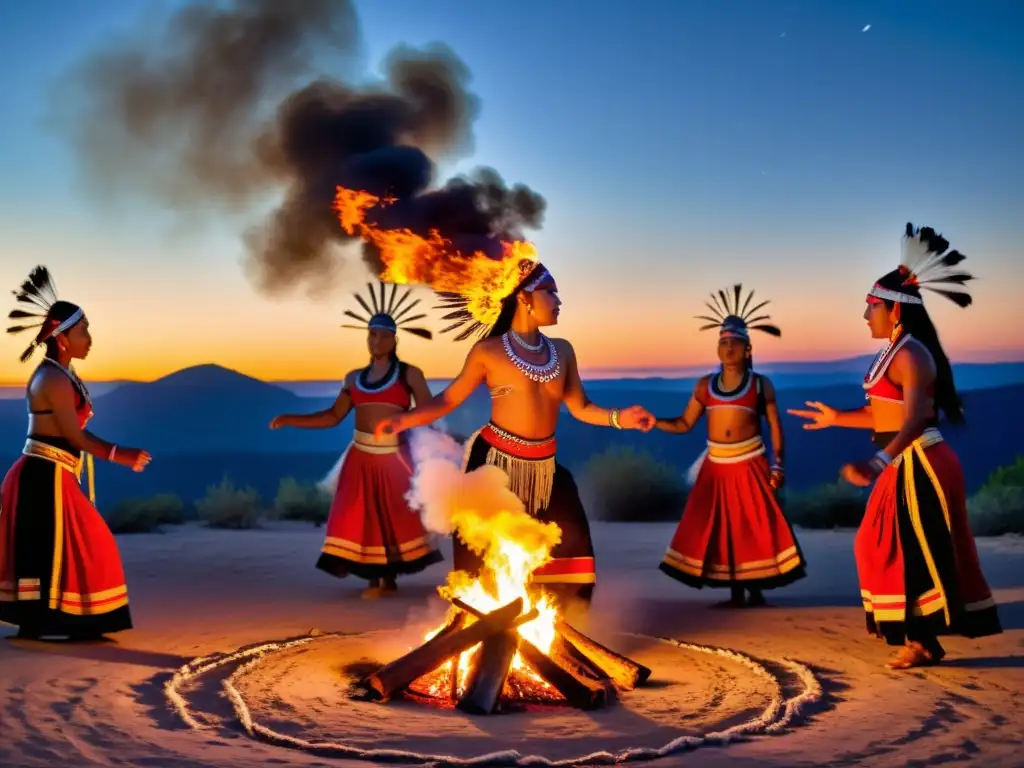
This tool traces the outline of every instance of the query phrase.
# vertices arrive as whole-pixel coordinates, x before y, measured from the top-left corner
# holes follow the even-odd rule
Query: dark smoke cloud
[[[237,0],[225,3],[199,3],[187,6],[157,28],[105,47],[79,64],[60,85],[55,113],[58,126],[70,139],[92,195],[139,194],[184,213],[206,208],[243,213],[273,197],[278,203],[262,221],[244,232],[247,272],[260,289],[271,294],[306,283],[312,291],[322,287],[338,266],[338,245],[349,242],[331,208],[336,184],[398,197],[399,201],[378,213],[386,227],[408,227],[424,235],[432,227],[464,248],[486,246],[541,226],[546,201],[523,184],[509,188],[495,170],[484,168],[436,187],[436,161],[457,159],[471,151],[479,101],[469,90],[470,70],[449,48],[439,44],[420,50],[398,46],[382,62],[383,81],[366,85],[351,76],[328,78],[317,71],[315,62],[326,54],[345,72],[355,67],[362,47],[356,13],[349,0]],[[380,268],[369,246],[363,254],[372,268]]]

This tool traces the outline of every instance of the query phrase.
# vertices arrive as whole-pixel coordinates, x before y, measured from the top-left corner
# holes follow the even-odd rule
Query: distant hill
[[[97,415],[89,427],[104,438],[152,451],[154,462],[144,473],[137,474],[97,461],[100,499],[106,504],[130,496],[173,491],[189,502],[227,475],[239,483],[252,484],[266,494],[273,494],[281,477],[315,480],[328,471],[351,437],[352,416],[335,430],[268,430],[268,421],[279,413],[315,411],[328,406],[334,398],[302,398],[278,384],[270,384],[214,365],[185,369],[151,383],[124,383],[116,392],[94,398]],[[943,428],[944,434],[960,455],[969,488],[977,488],[995,467],[1011,461],[1023,451],[1014,435],[1024,422],[1019,405],[1024,394],[1024,384],[964,391],[963,395],[970,426],[961,429]],[[646,435],[584,425],[565,414],[557,431],[560,461],[577,474],[583,470],[589,458],[613,445],[626,445],[645,450],[683,472],[703,449],[705,434],[703,423],[691,435],[673,436],[655,432]],[[835,480],[842,462],[869,456],[872,451],[867,432],[856,430],[804,431],[799,421],[785,414],[788,480],[792,489]],[[659,387],[656,382],[621,380],[586,384],[593,400],[606,407],[642,404],[660,416],[678,415],[685,406],[689,392]],[[779,390],[781,408],[798,406],[813,398],[843,409],[863,404],[863,390],[856,384]],[[0,402],[0,462],[9,463],[17,456],[25,438],[26,414],[23,400]],[[487,421],[489,396],[482,388],[446,420],[451,433],[467,436]]]

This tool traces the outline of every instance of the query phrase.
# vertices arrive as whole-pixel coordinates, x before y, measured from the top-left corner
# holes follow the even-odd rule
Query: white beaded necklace
[[[544,338],[543,334],[539,334],[540,340],[536,345],[532,345],[526,342],[514,329],[510,329],[509,333],[515,342],[525,349],[531,352],[540,352],[544,347]]]
[[[553,343],[546,337],[541,334],[541,345],[546,345],[549,353],[549,360],[543,365],[534,364],[520,357],[513,348],[508,333],[501,336],[504,348],[509,359],[523,375],[532,380],[542,383],[550,382],[560,375],[560,366],[557,351]]]

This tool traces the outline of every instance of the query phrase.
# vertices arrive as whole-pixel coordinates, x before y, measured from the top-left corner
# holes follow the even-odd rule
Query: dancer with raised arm
[[[557,324],[561,305],[555,280],[544,266],[526,258],[516,266],[516,278],[500,284],[508,286],[504,293],[488,293],[486,285],[466,284],[460,293],[443,293],[449,316],[457,321],[442,332],[460,329],[458,340],[476,334],[485,337],[474,344],[459,375],[440,395],[404,414],[396,414],[378,425],[378,434],[392,434],[434,422],[452,412],[481,384],[487,384],[491,398],[491,420],[467,440],[464,467],[467,472],[486,464],[500,467],[509,475],[510,489],[519,497],[528,512],[544,522],[555,522],[561,530],[561,541],[551,552],[552,560],[535,571],[531,579],[553,593],[567,608],[590,602],[596,580],[594,553],[589,524],[571,473],[556,461],[555,430],[563,403],[574,418],[592,425],[649,431],[654,418],[639,405],[622,410],[602,408],[589,400],[581,381],[574,349],[567,340],[547,338],[539,328]],[[455,569],[477,574],[482,566],[481,558],[456,537],[453,543]]]
[[[728,586],[732,597],[723,606],[765,605],[762,590],[784,586],[806,575],[805,562],[792,529],[775,496],[784,483],[784,437],[772,381],[754,371],[750,329],[781,337],[781,331],[759,312],[770,302],[764,301],[752,306],[753,290],[742,300],[742,285],[735,285],[731,296],[721,289],[707,305],[714,316],[697,316],[708,323],[701,330],[718,329],[719,372],[699,378],[686,409],[679,417],[658,419],[655,427],[671,434],[683,434],[694,428],[703,414],[707,412],[708,447],[691,470],[692,487],[677,530],[659,568],[676,579],[694,588]],[[762,434],[762,417],[769,423],[773,461],[769,466]]]
[[[25,363],[40,346],[46,355],[27,383],[28,435],[20,457],[7,472],[0,490],[0,621],[18,626],[20,638],[62,637],[71,640],[89,640],[132,628],[125,576],[115,538],[93,503],[92,456],[97,456],[140,472],[150,461],[150,455],[142,450],[116,445],[85,431],[93,412],[89,391],[73,369],[73,359],[85,359],[93,346],[88,320],[80,306],[59,299],[47,268],[39,265],[15,293],[19,307],[8,315],[22,323],[8,328],[8,334],[38,328],[34,339],[20,358]],[[79,485],[83,467],[89,471],[89,497]]]
[[[965,257],[949,247],[949,242],[929,227],[916,230],[908,222],[904,237],[904,256],[899,267],[880,278],[868,292],[864,316],[873,338],[888,340],[863,379],[868,404],[852,411],[838,411],[819,402],[807,402],[808,410],[789,410],[791,414],[807,419],[804,429],[839,427],[870,429],[877,451],[869,460],[847,464],[840,469],[843,479],[862,488],[874,484],[855,542],[855,556],[868,631],[902,648],[886,666],[901,669],[937,664],[946,654],[937,637],[956,633],[973,639],[1002,632],[996,605],[982,572],[967,517],[964,478],[959,459],[937,428],[940,414],[953,423],[965,421],[950,365],[924,304],[921,289],[931,290],[966,308],[972,301],[964,286],[973,277],[958,267]]]
[[[425,318],[426,314],[407,315],[421,300],[406,303],[412,289],[397,297],[398,285],[392,285],[389,297],[385,283],[379,283],[379,299],[370,283],[367,297],[355,296],[368,318],[347,309],[345,314],[361,324],[342,327],[366,331],[370,362],[365,368],[349,372],[332,407],[313,414],[277,416],[270,424],[271,429],[286,427],[317,429],[336,427],[355,409],[354,439],[324,482],[333,493],[324,542],[316,567],[340,579],[351,574],[369,581],[362,597],[369,599],[396,593],[398,575],[416,573],[443,559],[415,511],[410,509],[406,498],[413,470],[407,443],[396,436],[375,437],[374,431],[380,421],[396,412],[430,400],[431,395],[422,370],[399,359],[397,351],[397,330],[431,340],[431,331],[406,324]]]

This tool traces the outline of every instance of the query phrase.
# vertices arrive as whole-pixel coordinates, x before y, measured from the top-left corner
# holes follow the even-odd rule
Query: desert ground
[[[439,622],[445,606],[435,591],[447,572],[444,563],[400,582],[401,594],[372,602],[359,599],[360,581],[333,579],[313,568],[324,531],[307,525],[274,523],[256,531],[222,531],[191,525],[120,537],[136,628],[107,642],[73,645],[12,639],[14,629],[0,624],[0,681],[3,691],[0,763],[5,766],[166,766],[170,768],[270,765],[341,766],[370,764],[342,756],[391,749],[407,755],[450,756],[449,764],[474,764],[471,758],[491,754],[529,765],[528,755],[575,766],[597,751],[622,756],[635,748],[657,749],[679,738],[732,733],[758,718],[779,691],[790,702],[788,723],[770,733],[724,738],[658,759],[652,765],[759,766],[980,764],[987,767],[1020,765],[1024,734],[1024,540],[1017,537],[978,540],[982,562],[1001,609],[1005,633],[992,639],[947,639],[948,656],[940,667],[897,673],[883,667],[891,649],[865,633],[853,562],[851,531],[798,532],[809,563],[809,577],[769,596],[773,607],[731,611],[711,607],[724,593],[689,589],[656,570],[674,526],[657,524],[594,524],[600,581],[589,620],[579,628],[653,668],[652,684],[626,695],[612,708],[597,712],[555,711],[473,717],[407,702],[355,703],[344,695],[353,664],[364,660],[388,661],[420,642],[424,632]],[[221,681],[248,657],[193,677],[174,674],[191,660],[256,644],[305,636],[315,629],[323,635],[265,656],[233,685],[251,719],[291,740],[292,748],[251,735],[241,726],[233,700],[222,692]],[[741,652],[761,666],[756,668],[736,657],[663,643],[658,637]],[[787,658],[813,671],[819,695],[786,669]]]

